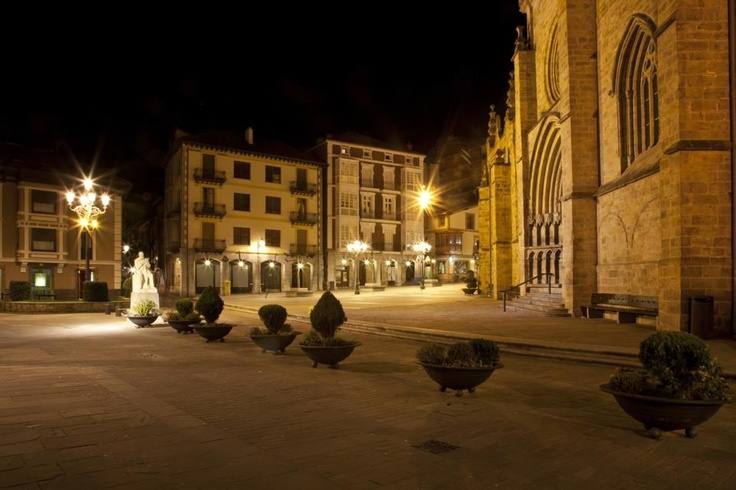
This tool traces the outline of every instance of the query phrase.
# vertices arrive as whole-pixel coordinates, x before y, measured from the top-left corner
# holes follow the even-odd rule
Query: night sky
[[[67,148],[83,164],[97,160],[98,168],[117,168],[139,188],[155,192],[160,184],[160,167],[175,127],[190,131],[255,128],[255,138],[279,139],[301,150],[310,147],[322,135],[354,131],[396,144],[412,143],[416,150],[427,152],[443,133],[450,132],[462,136],[482,136],[486,128],[489,103],[503,108],[516,25],[523,23],[516,0],[504,0],[483,7],[455,12],[435,11],[428,20],[404,14],[392,20],[380,21],[381,16],[357,20],[347,14],[337,26],[334,19],[319,25],[302,24],[300,29],[289,28],[252,30],[183,28],[167,33],[168,41],[155,43],[142,36],[109,45],[92,37],[60,49],[17,53],[19,68],[0,80],[0,140],[36,146]],[[97,52],[88,45],[98,43],[105,48]],[[151,174],[151,179],[134,178],[134,174]]]

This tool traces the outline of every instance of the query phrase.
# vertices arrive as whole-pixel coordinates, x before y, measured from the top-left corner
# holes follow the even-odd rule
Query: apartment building
[[[248,293],[266,291],[309,291],[319,289],[322,281],[319,260],[320,236],[320,182],[323,164],[309,159],[301,153],[278,143],[254,142],[253,130],[241,135],[214,133],[194,135],[179,132],[166,162],[165,221],[166,272],[169,289],[178,294],[193,295],[212,285],[224,294]]]
[[[326,163],[324,229],[322,233],[326,246],[323,252],[327,281],[337,287],[354,287],[356,276],[360,285],[371,287],[399,285],[415,279],[420,265],[410,246],[424,239],[423,221],[425,212],[418,207],[417,197],[424,185],[424,155],[406,149],[392,148],[388,145],[362,136],[348,135],[336,138],[326,138],[311,151]],[[346,247],[353,240],[361,240],[368,244],[369,250],[360,257],[351,256]]]
[[[466,280],[469,276],[477,274],[477,267],[479,239],[478,222],[478,206],[464,208],[441,212],[427,222],[426,234],[428,243],[432,244],[432,269],[441,282],[454,282]]]
[[[79,226],[76,215],[69,208],[65,199],[65,192],[79,185],[78,176],[70,175],[55,152],[35,150],[3,143],[0,147],[0,289],[6,293],[11,281],[30,281],[33,299],[76,299],[80,297],[86,271],[86,256],[90,254],[90,280],[107,282],[112,297],[121,285],[122,194],[129,184],[121,180],[95,183],[109,194],[110,202],[104,214],[98,217],[98,227],[93,231],[91,245],[86,234]]]

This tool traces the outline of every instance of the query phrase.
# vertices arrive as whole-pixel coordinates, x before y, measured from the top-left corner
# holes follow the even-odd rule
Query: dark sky
[[[469,4],[457,12],[438,10],[425,19],[407,13],[362,17],[349,14],[317,24],[271,24],[266,20],[259,31],[252,20],[237,31],[230,24],[212,28],[212,23],[166,30],[157,40],[138,34],[133,25],[122,43],[98,38],[100,30],[86,39],[66,43],[63,35],[45,47],[15,52],[13,75],[0,78],[0,140],[46,147],[61,144],[67,146],[82,163],[96,159],[101,167],[125,169],[127,174],[160,165],[175,127],[191,130],[255,128],[255,136],[282,140],[298,148],[307,148],[323,135],[354,131],[392,142],[411,142],[419,151],[428,151],[445,130],[466,136],[484,134],[489,103],[504,104],[516,25],[522,23],[516,0],[503,0],[486,5],[483,10],[468,10]],[[438,8],[424,2],[429,11]]]

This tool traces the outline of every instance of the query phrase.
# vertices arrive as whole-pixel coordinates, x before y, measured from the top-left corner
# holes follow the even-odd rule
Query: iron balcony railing
[[[294,224],[300,224],[312,226],[318,223],[318,214],[314,213],[290,212],[290,221]]]
[[[317,185],[309,183],[294,181],[290,182],[290,192],[293,194],[310,195],[315,195],[317,192]]]
[[[301,256],[312,257],[318,255],[318,248],[316,245],[296,244],[291,244],[289,248],[289,254],[293,256]]]
[[[225,240],[219,239],[195,239],[194,244],[194,248],[196,252],[206,252],[221,253],[225,251],[226,245]]]
[[[201,168],[194,168],[194,178],[195,182],[202,183],[213,183],[222,185],[226,180],[226,176],[224,171],[219,171]]]
[[[216,217],[220,218],[226,215],[226,209],[224,204],[203,203],[199,202],[194,202],[194,212],[195,216],[210,217]]]

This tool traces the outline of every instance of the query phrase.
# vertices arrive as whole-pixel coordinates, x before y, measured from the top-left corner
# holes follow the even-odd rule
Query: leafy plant
[[[147,316],[155,314],[156,304],[153,300],[143,300],[136,304],[132,309],[134,313],[138,316]]]
[[[183,316],[183,320],[187,320],[190,324],[195,323],[199,323],[201,320],[201,316],[197,313],[193,311]]]
[[[313,329],[316,330],[323,339],[334,338],[337,328],[347,321],[347,318],[340,302],[330,291],[326,291],[322,295],[310,313],[310,319]]]
[[[350,345],[354,343],[349,340],[338,337],[334,337],[324,338],[316,331],[312,328],[305,336],[301,344],[307,346],[339,346]]]
[[[475,351],[468,342],[461,342],[450,345],[447,350],[446,361],[448,365],[458,367],[474,367],[476,364],[476,358]]]
[[[485,339],[477,339],[469,342],[460,342],[447,346],[440,344],[431,344],[421,347],[417,353],[417,358],[421,363],[452,367],[491,367],[496,366],[499,362],[500,356],[498,347],[495,343]]]
[[[292,326],[288,324],[284,324],[278,332],[274,333],[265,328],[257,327],[252,327],[250,330],[250,335],[254,336],[271,335],[284,335],[289,334],[293,332]]]
[[[164,318],[167,322],[172,321],[178,321],[182,319],[181,315],[178,312],[174,311],[167,311],[164,316]]]
[[[420,348],[417,353],[417,359],[423,363],[435,365],[444,365],[447,352],[446,346],[439,344],[428,344]]]
[[[205,319],[209,323],[214,323],[219,317],[225,305],[214,287],[208,287],[202,292],[197,301],[195,308]]]
[[[108,287],[106,282],[88,281],[83,282],[83,294],[82,294],[84,301],[93,302],[101,302],[108,301],[109,298],[108,293]]]
[[[695,400],[730,400],[730,390],[728,384],[721,374],[721,370],[712,357],[706,344],[696,337],[684,332],[657,332],[641,342],[639,356],[644,368],[635,370],[622,368],[611,377],[610,382],[613,389],[622,392],[669,398]]]
[[[284,327],[287,316],[287,311],[283,306],[276,304],[262,305],[258,311],[259,317],[270,334],[278,334],[282,329]]]
[[[497,344],[491,341],[484,339],[473,339],[469,343],[475,353],[475,357],[477,364],[485,366],[492,366],[498,363],[500,356],[500,352]]]
[[[31,286],[30,282],[24,281],[10,281],[9,285],[9,289],[10,299],[13,301],[25,301],[30,300],[31,296]]]
[[[181,316],[185,316],[191,314],[194,309],[193,301],[189,298],[179,298],[175,304],[176,310]]]

